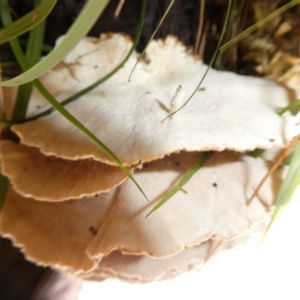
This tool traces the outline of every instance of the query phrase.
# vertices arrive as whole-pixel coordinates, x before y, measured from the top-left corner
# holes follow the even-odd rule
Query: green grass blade
[[[258,148],[256,149],[249,154],[251,156],[255,158],[257,158],[261,156],[265,151],[265,149],[260,149]]]
[[[289,202],[291,199],[296,189],[300,184],[300,143],[298,143],[296,147],[295,151],[291,159],[291,161],[288,172],[282,185],[276,200],[275,208],[271,221],[268,226],[264,234],[264,237],[272,225],[275,220],[277,219],[284,208]]]
[[[52,10],[54,6],[57,1],[55,0],[42,0],[40,4],[34,8],[35,9],[19,19],[8,26],[0,30],[0,44],[2,44],[26,32],[27,32],[40,23],[47,17]],[[0,11],[8,9],[8,5],[7,0],[0,0]]]
[[[35,87],[45,98],[50,104],[70,122],[75,126],[98,145],[108,157],[110,157],[119,167],[134,183],[147,200],[148,200],[145,194],[142,189],[136,181],[129,171],[109,148],[107,147],[92,133],[82,124],[70,113],[51,95],[38,79],[31,82]],[[10,40],[10,44],[15,55],[20,65],[24,70],[28,69],[30,65],[22,50],[17,38]],[[6,11],[2,20],[5,25],[11,23],[11,17],[9,11]],[[145,0],[144,0],[143,5],[143,9],[145,6]]]
[[[69,121],[81,131],[98,145],[118,166],[134,183],[147,200],[148,200],[144,192],[129,171],[122,163],[112,151],[107,147],[92,133],[81,123],[61,105],[46,89],[41,83],[39,80],[35,80],[34,79],[33,84],[38,90],[48,101],[54,108],[58,111]]]
[[[3,61],[5,62],[1,62],[1,67],[2,69],[11,67],[18,66],[18,63],[15,61]]]
[[[54,47],[47,44],[43,44],[42,47],[42,51],[46,53],[47,53],[51,52],[54,48]],[[27,47],[28,43],[28,39],[25,39],[20,37],[19,39],[18,39],[21,46],[23,46]],[[45,21],[47,20],[46,18]]]
[[[85,94],[89,92],[107,80],[112,76],[119,70],[122,68],[133,52],[138,44],[142,33],[143,26],[145,15],[146,0],[143,0],[142,6],[140,10],[139,18],[137,28],[137,32],[135,37],[133,41],[133,45],[124,59],[120,64],[109,73],[102,78],[97,81],[74,95],[59,103],[63,106],[77,99]],[[50,108],[41,113],[26,119],[21,119],[9,121],[4,119],[0,118],[0,122],[8,125],[12,125],[19,124],[38,119],[39,118],[45,116],[56,110],[54,108]]]
[[[296,107],[297,109],[295,110],[299,111],[300,107],[300,99],[296,99],[298,100],[295,100],[288,105],[284,108],[278,112],[278,115],[282,116],[285,112],[289,111],[294,108]]]
[[[209,158],[213,155],[212,151],[208,152],[204,152],[198,162],[184,175],[174,187],[170,189],[167,193],[152,209],[147,215],[146,217],[147,217],[153,213],[163,205],[173,196],[191,179],[194,174],[202,168]]]
[[[23,71],[27,70],[30,66],[29,63],[23,53],[23,51],[17,39],[18,38],[14,38],[9,40],[10,45],[17,60]],[[4,26],[8,26],[13,23],[12,22],[11,14],[10,14],[8,5],[7,4],[7,0],[0,0],[3,5],[2,5],[0,13],[1,15],[2,22]]]
[[[86,4],[60,44],[50,53],[42,60],[34,66],[25,72],[18,76],[10,80],[0,82],[0,85],[7,86],[11,86],[20,85],[31,81],[39,77],[48,71],[60,62],[78,43],[88,32],[102,12],[110,0],[89,0]],[[0,0],[5,1],[7,0]]]
[[[137,61],[134,66],[129,76],[128,80],[129,82],[131,81],[131,77],[136,67],[140,60],[143,56],[149,44],[153,39],[155,35],[165,19],[165,18],[169,12],[174,3],[174,0],[171,0],[165,12],[160,20],[158,25],[152,34],[144,49],[137,60]]]
[[[184,104],[175,111],[167,116],[166,118],[161,121],[162,122],[169,118],[178,112],[188,104],[195,94],[199,89],[205,78],[209,70],[213,64],[216,59],[219,52],[219,49],[222,43],[227,29],[230,16],[230,14],[232,7],[232,0],[229,0],[228,8],[227,9],[226,16],[224,24],[220,38],[218,42],[218,44],[211,60],[202,78],[197,86],[193,92]]]
[[[43,43],[45,27],[46,23],[44,19],[43,21],[33,28],[30,33],[26,50],[26,58],[29,63],[29,66],[32,66],[39,61],[41,55]],[[19,87],[17,96],[12,116],[12,120],[24,119],[26,115],[27,108],[32,90],[32,83],[27,83]],[[35,0],[35,6],[38,6],[40,4],[41,0]]]
[[[281,14],[292,7],[300,3],[300,0],[293,0],[286,4],[281,7],[263,19],[247,29],[228,42],[223,45],[220,49],[221,54],[222,53],[232,46],[238,42],[243,39],[254,31],[260,28],[266,24],[268,22]]]
[[[142,33],[145,15],[146,1],[147,0],[143,0],[141,9],[140,10],[139,18],[137,28],[137,32],[133,41],[132,47],[130,49],[128,53],[121,63],[119,65],[106,75],[86,88],[82,90],[74,95],[61,102],[60,104],[64,106],[65,105],[75,100],[89,92],[107,80],[123,67],[126,62],[132,54],[137,46],[140,39]],[[17,123],[22,123],[34,120],[47,115],[54,111],[54,110],[55,109],[51,108],[37,115],[31,117],[25,120],[21,120]]]
[[[31,65],[35,63],[39,60],[41,51],[41,47],[43,42],[44,31],[44,27],[45,21],[42,20],[35,24],[39,24],[35,28],[31,30],[26,55]],[[27,107],[29,100],[32,88],[32,84],[28,83],[19,87],[18,93],[15,105],[13,112],[12,119],[16,118],[17,119],[24,118],[26,114]],[[0,173],[0,212],[4,204],[9,184],[9,181],[7,177]],[[1,16],[5,18],[5,23],[11,23],[11,18],[8,12],[8,5],[6,8],[1,10]],[[39,0],[35,0],[35,6],[42,2]],[[38,7],[36,12],[39,12]],[[3,1],[0,3],[3,4]]]
[[[12,116],[12,123],[14,119],[15,120],[24,118],[26,115],[27,108],[32,90],[32,84],[30,83],[26,83],[28,84],[21,85],[18,89],[18,91],[14,108]]]
[[[26,47],[26,57],[30,65],[31,66],[35,65],[40,59],[42,51],[44,38],[45,29],[46,23],[46,19],[44,19],[39,25],[34,27],[30,32],[29,38]],[[35,6],[38,6],[41,1],[42,3],[42,0],[35,0]]]

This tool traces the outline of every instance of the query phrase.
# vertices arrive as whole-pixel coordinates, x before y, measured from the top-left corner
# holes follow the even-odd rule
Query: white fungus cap
[[[299,117],[288,112],[281,117],[276,112],[296,98],[294,92],[270,80],[238,75],[233,73],[210,70],[203,83],[204,90],[199,90],[188,104],[179,113],[161,123],[169,114],[184,103],[193,92],[207,68],[199,59],[189,54],[183,45],[174,36],[163,40],[151,42],[146,52],[147,60],[141,60],[128,83],[128,77],[137,59],[137,54],[133,54],[122,69],[101,86],[65,107],[127,165],[150,161],[181,150],[192,151],[222,151],[226,149],[242,152],[259,148],[266,149],[283,148],[300,132]],[[65,99],[108,73],[123,59],[132,43],[125,35],[103,35],[100,39],[86,38],[57,67],[41,78],[44,85],[60,100]],[[91,158],[110,164],[114,164],[93,141],[88,138],[56,111],[50,115],[25,124],[13,126],[13,130],[20,136],[22,143],[40,148],[43,153],[69,159]],[[34,93],[33,98],[42,97]]]

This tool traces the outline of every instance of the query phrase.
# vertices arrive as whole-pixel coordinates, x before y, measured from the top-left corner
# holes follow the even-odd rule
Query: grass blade
[[[178,112],[187,105],[192,98],[199,89],[205,78],[209,70],[216,59],[219,52],[219,49],[223,41],[228,25],[230,14],[232,7],[232,0],[229,0],[229,2],[227,10],[225,22],[223,27],[222,31],[217,47],[209,64],[202,78],[197,86],[194,91],[183,105],[176,110],[170,114],[164,119],[160,122],[163,122]]]
[[[32,86],[33,87],[31,83],[26,83],[28,84],[21,85],[18,89],[18,91],[14,108],[12,116],[12,123],[13,121],[13,120],[18,119],[24,118],[26,115],[27,108],[32,90]]]
[[[60,62],[78,43],[88,32],[102,12],[110,0],[89,0],[84,7],[79,15],[76,20],[68,31],[62,42],[50,53],[42,60],[34,66],[25,72],[18,76],[10,80],[4,81],[0,83],[0,85],[7,86],[11,86],[20,85],[31,81],[39,77],[48,71]],[[5,2],[7,0],[0,0]]]
[[[148,200],[145,194],[130,172],[122,163],[111,150],[107,147],[92,133],[69,112],[54,98],[42,84],[37,78],[32,83],[35,87],[45,98],[50,104],[70,122],[75,126],[98,145],[108,157],[110,157],[119,167],[134,183],[147,200]],[[20,45],[17,38],[10,40],[11,47],[20,65],[25,72],[28,69],[30,65],[22,50]],[[5,11],[4,16],[2,19],[4,25],[9,24],[12,20],[9,11]],[[145,9],[146,1],[144,0],[142,6],[142,10],[144,13]]]
[[[52,10],[57,0],[42,0],[40,4],[34,8],[35,9],[11,24],[0,30],[0,45],[30,30],[36,26],[44,20],[49,14]],[[8,9],[8,4],[6,0],[5,1],[1,0],[0,3],[0,11]]]
[[[296,107],[297,112],[299,111],[300,107],[300,99],[296,99],[298,100],[295,100],[288,105],[284,108],[278,112],[278,115],[282,116],[285,112],[289,111],[294,108]]]
[[[129,76],[128,80],[129,82],[131,81],[131,77],[136,67],[140,60],[143,56],[149,44],[153,39],[158,30],[162,24],[165,18],[169,12],[174,3],[174,0],[171,0],[165,12],[160,20],[158,25],[152,34],[144,49],[138,58],[137,61],[134,66]]]
[[[278,195],[277,198],[274,213],[273,213],[271,221],[268,226],[264,233],[264,238],[272,225],[275,220],[277,220],[280,214],[286,205],[288,204],[292,197],[296,189],[300,184],[300,144],[299,142],[292,157],[288,172],[282,185]]]
[[[200,159],[199,160],[179,181],[174,187],[170,189],[167,193],[152,209],[147,215],[146,217],[147,217],[153,213],[163,205],[173,196],[191,179],[194,174],[202,168],[209,158],[213,155],[212,151],[208,152],[204,152]]]
[[[139,18],[137,28],[137,32],[132,45],[128,53],[121,63],[110,72],[106,75],[89,86],[72,96],[61,102],[60,104],[64,106],[91,91],[98,86],[107,80],[123,67],[126,62],[132,54],[137,46],[141,36],[142,32],[145,15],[145,8],[146,4],[145,0],[143,0],[143,2],[142,6],[140,10]],[[23,123],[34,120],[47,115],[54,111],[54,110],[55,109],[51,108],[37,115],[31,117],[25,120],[20,120],[19,119],[18,124]]]
[[[148,201],[147,197],[142,189],[129,171],[122,163],[112,151],[107,147],[91,132],[71,114],[52,96],[42,84],[39,80],[33,80],[33,84],[42,95],[46,98],[49,103],[69,121],[81,131],[98,145],[108,157],[110,157],[118,166],[134,183]]]
[[[126,56],[120,64],[110,72],[102,78],[98,80],[86,88],[82,90],[74,95],[59,103],[63,106],[77,99],[85,94],[89,92],[107,80],[112,76],[119,70],[122,68],[133,52],[138,44],[142,33],[143,26],[145,15],[145,0],[143,0],[144,4],[140,11],[138,23],[137,28],[137,32],[135,37],[131,48]],[[0,117],[0,122],[7,125],[12,125],[19,124],[31,121],[47,115],[56,110],[53,107],[48,109],[41,113],[26,119],[22,119],[6,120]]]
[[[39,61],[41,55],[43,43],[45,27],[46,23],[44,19],[42,22],[33,28],[30,32],[26,50],[26,57],[29,63],[29,66],[32,66]],[[19,87],[15,105],[13,111],[12,120],[24,119],[26,115],[27,108],[29,101],[32,89],[32,83],[27,83]],[[38,6],[40,4],[41,0],[35,0],[35,6]]]
[[[140,14],[138,22],[137,31],[137,33],[134,39],[133,44],[131,48],[126,56],[122,62],[114,69],[109,73],[102,78],[97,81],[81,91],[70,97],[60,103],[61,105],[65,105],[77,99],[92,90],[115,74],[116,72],[122,68],[135,49],[140,39],[143,27],[143,23],[145,15],[145,5],[143,5]],[[55,111],[54,107],[49,109],[39,114],[26,119],[24,119],[18,118],[20,119],[6,120],[0,117],[0,122],[7,125],[12,125],[19,124],[34,120],[47,115],[54,111]]]
[[[29,60],[29,64],[32,65],[38,61],[40,57],[43,40],[45,24],[45,20],[42,20],[35,24],[39,24],[35,28],[31,30],[28,43],[26,56]],[[32,83],[28,83],[19,87],[17,97],[12,116],[12,119],[17,119],[24,118],[26,114],[27,107],[31,93],[32,89]],[[9,181],[7,177],[0,173],[0,212],[2,208],[5,201],[7,191],[9,185]],[[6,6],[6,9],[2,9],[1,14],[2,18],[7,20],[4,22],[11,23],[11,17],[7,13],[8,6]],[[42,1],[40,0],[35,0],[35,7]],[[5,1],[1,1],[2,5]],[[39,11],[37,6],[37,11]]]

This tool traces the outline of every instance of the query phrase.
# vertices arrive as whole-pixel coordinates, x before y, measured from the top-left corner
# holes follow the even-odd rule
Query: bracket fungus
[[[0,231],[2,235],[11,237],[23,250],[28,258],[42,265],[48,265],[90,280],[102,280],[113,277],[132,282],[143,282],[169,278],[205,262],[215,244],[223,243],[222,249],[230,248],[243,239],[265,221],[282,181],[283,168],[275,172],[265,183],[249,206],[245,204],[271,165],[263,158],[253,158],[244,153],[256,148],[269,149],[282,149],[300,132],[299,117],[289,112],[282,117],[277,115],[277,110],[288,105],[293,96],[293,91],[278,85],[272,81],[211,70],[204,81],[205,89],[197,91],[195,96],[185,108],[171,118],[160,122],[180,106],[192,92],[207,67],[196,57],[192,56],[176,38],[169,37],[164,40],[151,42],[146,52],[147,60],[141,60],[134,72],[130,83],[128,77],[138,57],[137,52],[132,55],[121,70],[91,92],[66,106],[69,111],[101,140],[126,166],[131,167],[135,177],[149,198],[148,204],[134,185],[98,147],[56,112],[31,122],[13,126],[12,130],[21,138],[21,145],[6,141],[1,141],[0,154],[2,172],[9,177],[11,184],[0,218]],[[86,38],[57,66],[41,78],[44,85],[58,100],[63,100],[102,77],[118,65],[132,45],[128,37],[118,34],[109,34],[98,39]],[[194,165],[204,152],[209,150],[217,151],[209,160],[169,202],[148,218],[144,218],[149,211],[186,172]],[[29,109],[29,115],[44,108],[46,101],[34,90]]]
[[[144,186],[151,203],[146,203],[131,181],[127,181],[122,185],[96,197],[53,203],[25,198],[10,189],[0,218],[0,232],[13,238],[16,244],[22,247],[28,258],[44,265],[49,265],[84,277],[100,266],[102,260],[116,251],[128,255],[136,255],[160,260],[178,255],[186,251],[185,249],[199,245],[209,240],[223,241],[232,240],[245,234],[254,226],[264,221],[266,214],[265,207],[257,197],[251,206],[246,206],[246,200],[268,168],[268,164],[263,159],[256,159],[233,152],[222,152],[214,155],[209,163],[186,184],[185,190],[175,195],[171,201],[149,218],[144,219],[148,210],[179,176],[183,174],[201,153],[180,153],[149,163],[147,167],[135,173],[135,177]],[[280,182],[280,177],[277,172],[268,181],[257,195],[268,205],[272,205],[273,190]],[[201,250],[201,261],[208,255],[208,250]],[[199,253],[196,249],[191,259],[198,257]],[[212,183],[218,182],[217,189]],[[189,259],[185,263],[190,264]]]
[[[127,166],[160,158],[172,153],[182,151],[222,151],[226,149],[241,152],[252,150],[256,148],[268,149],[285,147],[300,131],[299,120],[289,112],[282,116],[277,115],[277,110],[288,105],[295,95],[292,91],[269,80],[237,75],[233,73],[210,70],[205,79],[205,90],[198,91],[187,106],[171,118],[161,123],[170,113],[172,108],[181,106],[194,90],[207,67],[198,59],[189,54],[181,43],[174,36],[163,40],[151,42],[146,52],[147,61],[142,61],[137,65],[129,83],[128,78],[137,59],[137,54],[132,55],[123,68],[112,77],[85,96],[67,105],[67,109],[82,123],[88,128]],[[103,35],[100,40],[86,38],[63,60],[65,61],[41,78],[44,85],[59,99],[64,99],[104,76],[117,65],[125,56],[132,43],[125,35]],[[110,164],[114,164],[95,143],[90,140],[57,112],[29,123],[11,127],[19,136],[24,144],[37,147],[47,155],[53,155],[68,159],[91,158]],[[57,85],[57,77],[62,84]],[[35,93],[33,97],[43,97]]]
[[[15,190],[26,197],[32,197],[37,200],[56,201],[61,201],[69,199],[81,198],[94,195],[108,190],[124,182],[128,177],[118,167],[112,166],[96,161],[88,159],[74,160],[67,160],[52,156],[45,156],[36,148],[14,143],[9,141],[4,141],[0,146],[0,152],[2,164],[2,173],[8,177],[14,186]]]

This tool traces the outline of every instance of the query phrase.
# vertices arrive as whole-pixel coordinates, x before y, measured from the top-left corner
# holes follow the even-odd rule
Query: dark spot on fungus
[[[217,183],[213,183],[213,185],[212,183],[213,187],[217,187]]]
[[[97,233],[97,231],[92,225],[89,229],[90,232],[94,235],[98,234]]]
[[[169,110],[161,101],[156,99],[157,102],[160,108],[164,111],[168,113],[169,111]]]
[[[204,87],[202,87],[197,90],[199,91],[205,91],[206,88]]]
[[[146,52],[140,57],[140,61],[146,63],[144,64],[148,64],[152,61],[151,60],[148,56]]]

